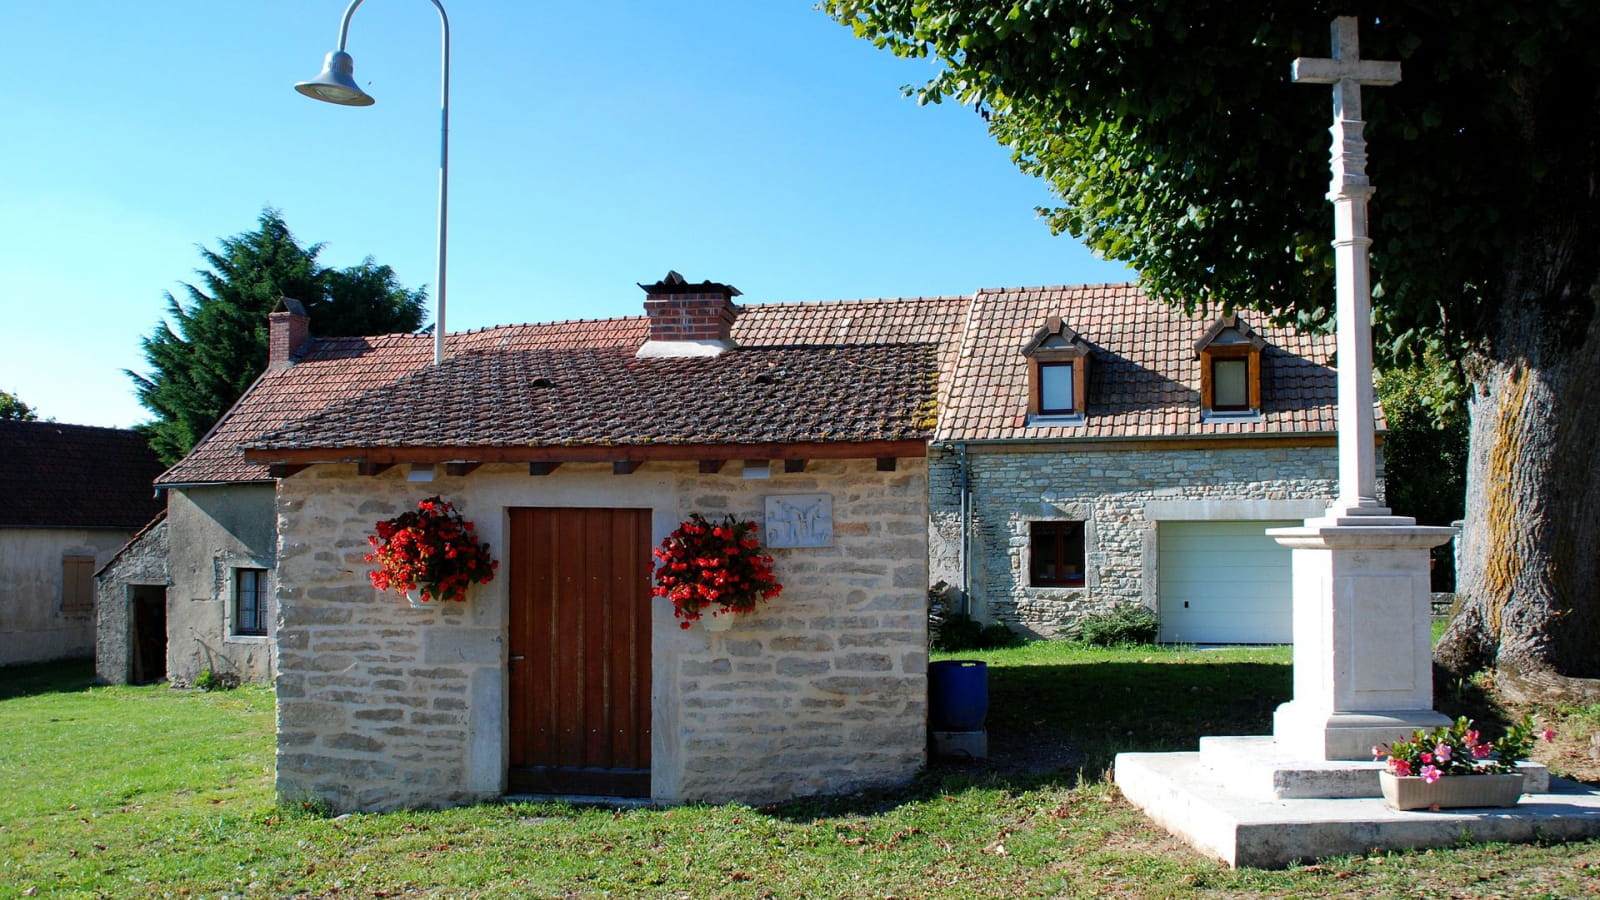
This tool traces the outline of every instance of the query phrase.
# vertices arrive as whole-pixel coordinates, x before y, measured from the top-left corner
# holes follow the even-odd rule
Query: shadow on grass
[[[95,684],[94,660],[90,659],[74,659],[0,667],[0,701],[27,696],[51,693],[68,693],[86,690]]]
[[[990,710],[987,722],[989,757],[965,762],[934,760],[910,786],[898,790],[799,800],[772,807],[768,812],[780,818],[806,822],[823,816],[878,814],[900,805],[972,789],[1027,791],[1107,780],[1116,753],[1128,751],[1193,751],[1201,736],[1270,734],[1273,710],[1292,696],[1292,669],[1290,665],[1252,662],[1184,663],[1114,661],[1058,665],[989,666]]]

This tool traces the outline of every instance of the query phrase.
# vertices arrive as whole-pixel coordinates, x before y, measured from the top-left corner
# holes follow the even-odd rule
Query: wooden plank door
[[[510,792],[626,796],[649,796],[651,654],[650,591],[651,512],[647,509],[525,508],[510,510],[510,763],[508,780]]]

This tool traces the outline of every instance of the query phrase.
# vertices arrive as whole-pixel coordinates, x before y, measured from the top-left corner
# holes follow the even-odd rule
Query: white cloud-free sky
[[[802,0],[596,0],[580,3],[443,0],[451,17],[452,76],[448,322],[451,331],[507,323],[636,314],[647,284],[674,268],[690,279],[731,282],[752,302],[972,293],[976,288],[1129,280],[1126,267],[1094,259],[1069,237],[1053,237],[1033,210],[1052,201],[1042,184],[1019,174],[970,108],[920,107],[899,90],[932,74],[930,64],[896,59],[853,36]],[[335,41],[346,0],[85,0],[79,4],[0,0],[0,263],[7,353],[0,360],[0,387],[61,422],[123,426],[146,420],[123,369],[145,370],[139,343],[202,264],[197,247],[253,228],[262,207],[277,207],[302,243],[324,243],[323,263],[344,267],[372,255],[409,285],[433,287],[439,124],[439,23],[428,0],[368,0],[354,14],[349,44],[358,80],[379,102],[360,110],[302,98],[291,85],[314,76]]]

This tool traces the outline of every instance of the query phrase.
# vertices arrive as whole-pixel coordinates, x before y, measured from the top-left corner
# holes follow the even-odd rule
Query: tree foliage
[[[1048,212],[1051,224],[1106,256],[1130,262],[1153,292],[1191,304],[1288,309],[1315,323],[1328,318],[1332,301],[1328,153],[1329,87],[1291,83],[1290,63],[1295,57],[1329,55],[1329,23],[1335,15],[1361,14],[1361,55],[1403,62],[1402,83],[1363,91],[1374,196],[1376,326],[1385,348],[1408,357],[1427,346],[1457,357],[1477,341],[1492,341],[1508,275],[1521,260],[1519,234],[1565,210],[1592,218],[1593,192],[1575,190],[1593,169],[1600,4],[1567,0],[1528,5],[1482,0],[1286,4],[1251,0],[828,0],[826,10],[861,36],[904,57],[935,57],[943,68],[915,92],[923,102],[957,101],[976,107],[1022,169],[1045,180],[1065,204]],[[1538,300],[1564,321],[1584,325],[1593,303],[1570,305],[1593,281],[1594,259],[1588,259]]]
[[[1363,90],[1372,199],[1374,330],[1379,358],[1401,366],[1420,358],[1448,359],[1470,384],[1471,434],[1462,574],[1463,609],[1438,647],[1440,661],[1461,674],[1490,663],[1503,673],[1541,673],[1531,684],[1600,676],[1600,510],[1600,399],[1590,383],[1600,364],[1600,24],[1600,5],[1589,0],[1513,3],[1502,0],[1315,0],[1295,4],[1256,0],[824,0],[824,9],[859,35],[902,56],[936,60],[938,74],[914,91],[925,102],[955,101],[974,106],[1023,170],[1042,178],[1063,201],[1048,220],[1105,256],[1131,262],[1149,291],[1191,306],[1256,307],[1311,325],[1329,321],[1334,302],[1327,158],[1330,88],[1290,81],[1292,59],[1330,55],[1329,24],[1336,15],[1359,16],[1362,57],[1402,62],[1401,84]]]
[[[0,389],[0,420],[37,421],[37,412],[15,395]]]
[[[1469,421],[1449,366],[1434,360],[1382,372],[1377,382],[1377,394],[1385,412],[1387,428],[1383,450],[1386,504],[1398,514],[1412,517],[1424,525],[1450,525],[1464,517],[1469,437]],[[1454,591],[1454,547],[1447,543],[1432,550],[1434,590]]]
[[[244,392],[267,365],[268,314],[282,297],[299,300],[305,305],[314,335],[331,336],[411,332],[423,322],[425,292],[400,286],[392,270],[369,259],[343,270],[320,266],[318,258],[322,245],[300,246],[277,210],[263,210],[256,230],[221,239],[218,251],[202,247],[200,253],[210,269],[196,270],[200,284],[183,283],[187,303],[167,292],[167,318],[141,341],[150,374],[130,373],[141,403],[156,417],[145,429],[158,456],[169,465],[184,456]]]

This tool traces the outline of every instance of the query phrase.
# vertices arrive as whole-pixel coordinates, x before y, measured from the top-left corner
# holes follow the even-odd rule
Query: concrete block
[[[930,731],[933,754],[943,759],[966,760],[987,759],[987,730],[961,732],[947,731]]]

